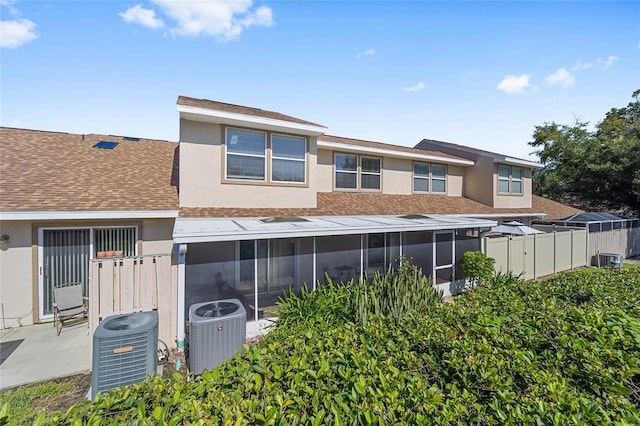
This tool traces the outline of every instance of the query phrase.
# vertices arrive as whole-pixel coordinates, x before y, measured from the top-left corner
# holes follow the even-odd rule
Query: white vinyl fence
[[[504,272],[510,271],[517,275],[522,274],[523,279],[533,279],[584,266],[589,265],[587,230],[567,230],[567,231],[517,236],[508,236],[496,238],[484,237],[484,249],[487,256],[495,259],[495,271]]]
[[[171,255],[167,254],[117,258],[95,259],[91,261],[89,288],[89,325],[91,332],[91,336],[101,321],[112,315],[127,314],[144,311],[157,310],[159,315],[159,327],[158,332],[159,338],[170,346],[176,335],[175,305],[177,307],[177,292],[172,283],[176,282],[173,278],[174,271],[171,264]]]

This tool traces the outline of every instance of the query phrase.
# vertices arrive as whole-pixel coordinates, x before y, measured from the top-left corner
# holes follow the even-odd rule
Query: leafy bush
[[[464,253],[462,265],[462,277],[471,281],[471,287],[474,287],[488,283],[494,275],[495,266],[495,259],[490,257],[479,251],[468,251]]]
[[[408,314],[425,314],[430,307],[443,301],[443,291],[434,288],[430,279],[421,272],[418,267],[406,259],[402,259],[397,274],[392,268],[387,275],[375,274],[371,282],[362,282],[357,285],[353,293],[353,311],[357,319],[364,326],[372,315],[379,316],[384,316],[390,319],[397,320]]]
[[[307,294],[305,299],[285,301],[276,329],[258,343],[212,371],[195,378],[176,375],[173,380],[159,378],[104,393],[93,404],[75,407],[66,413],[52,413],[46,420],[47,424],[167,424],[425,424],[442,425],[461,424],[640,424],[640,269],[618,270],[587,269],[563,274],[536,284],[505,276],[456,299],[454,304],[436,303],[420,313],[391,317],[381,310],[363,322],[343,303],[359,286],[331,286]],[[586,299],[575,295],[587,288],[592,294]]]

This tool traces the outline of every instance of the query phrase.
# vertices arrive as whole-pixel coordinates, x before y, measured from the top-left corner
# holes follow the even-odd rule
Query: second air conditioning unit
[[[598,263],[598,267],[607,268],[618,269],[622,268],[623,262],[622,256],[620,254],[608,253],[598,253],[597,257]]]
[[[234,355],[237,351],[242,350],[242,346],[246,341],[246,311],[239,299],[226,299],[190,305],[189,314],[190,327],[189,340],[189,358],[190,370],[195,374],[200,374],[205,370],[210,370]]]

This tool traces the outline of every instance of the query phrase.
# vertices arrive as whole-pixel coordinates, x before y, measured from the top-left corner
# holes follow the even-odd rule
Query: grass
[[[65,410],[73,403],[83,400],[86,393],[86,384],[88,375],[80,375],[67,378],[44,382],[32,385],[27,385],[12,389],[7,390],[0,393],[0,409],[7,404],[10,410],[10,419],[11,424],[31,424],[41,412],[49,413],[56,410]],[[2,414],[0,414],[0,424],[3,424]]]
[[[75,387],[73,383],[60,383],[46,382],[41,384],[31,386],[21,387],[14,390],[10,390],[0,394],[0,406],[4,406],[7,402],[11,408],[12,416],[12,421],[19,423],[26,423],[32,421],[43,407],[47,406],[56,401],[60,396],[64,395]]]

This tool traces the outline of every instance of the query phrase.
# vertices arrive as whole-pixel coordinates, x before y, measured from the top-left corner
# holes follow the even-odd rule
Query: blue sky
[[[633,91],[640,88],[640,2],[557,2],[295,1],[206,0],[192,1],[1,1],[0,62],[0,125],[77,133],[98,133],[178,140],[177,96],[185,95],[276,111],[327,126],[328,134],[412,146],[424,138],[438,139],[526,158],[532,150],[528,145],[535,126],[551,121],[572,125],[576,119],[596,123],[612,108],[627,106]]]

